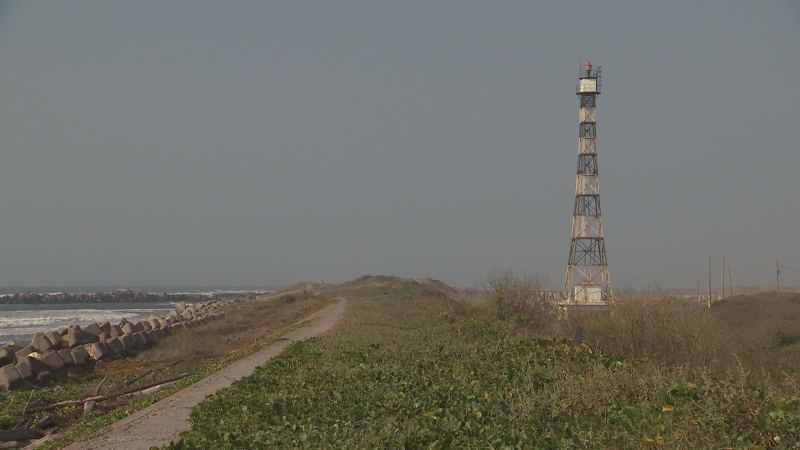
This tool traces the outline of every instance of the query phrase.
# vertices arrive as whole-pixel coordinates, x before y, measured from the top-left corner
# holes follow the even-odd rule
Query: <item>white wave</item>
[[[169,303],[159,307],[150,307],[146,309],[114,309],[110,310],[92,309],[40,310],[5,311],[2,318],[0,316],[0,342],[12,339],[26,341],[32,337],[35,332],[50,331],[73,325],[79,325],[83,326],[93,323],[100,323],[105,322],[118,323],[124,318],[134,322],[145,319],[152,313],[162,313],[174,308],[176,304]]]

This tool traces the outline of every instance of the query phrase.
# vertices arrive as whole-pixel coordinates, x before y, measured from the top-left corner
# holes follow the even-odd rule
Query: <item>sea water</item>
[[[124,317],[133,322],[145,319],[152,313],[158,313],[162,314],[176,307],[175,303],[165,302],[157,303],[139,303],[131,304],[109,303],[93,303],[10,305],[0,305],[0,344],[13,340],[28,343],[36,332],[57,330],[59,328],[75,325],[83,326],[97,322],[104,322],[119,323]]]
[[[178,305],[173,302],[144,302],[140,303],[76,303],[54,304],[0,304],[0,346],[11,339],[26,343],[30,342],[36,332],[52,331],[73,325],[83,326],[97,322],[119,323],[123,318],[133,322],[145,319],[154,313],[162,315]],[[268,292],[276,289],[272,287],[255,288],[251,287],[234,287],[230,288],[210,287],[172,287],[139,288],[130,290],[157,293],[177,293],[190,295],[192,300],[203,301],[213,294],[229,294],[236,293],[245,294],[253,292]],[[21,288],[1,287],[0,295],[26,292],[37,293],[52,293],[65,292],[74,294],[80,293],[108,292],[125,289],[90,287],[29,287]]]

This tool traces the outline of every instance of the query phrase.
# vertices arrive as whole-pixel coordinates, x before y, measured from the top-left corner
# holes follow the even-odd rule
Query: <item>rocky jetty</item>
[[[156,294],[138,291],[128,290],[119,290],[121,291],[75,294],[63,293],[36,294],[38,293],[18,293],[11,295],[0,296],[0,304],[56,304],[79,303],[129,303],[152,302],[173,302],[188,301],[196,298],[186,294]]]
[[[12,341],[0,347],[0,390],[8,390],[32,387],[36,382],[43,382],[64,376],[74,366],[89,366],[97,361],[106,361],[135,355],[155,342],[176,332],[199,325],[225,316],[217,310],[220,306],[235,302],[231,300],[224,301],[210,300],[205,302],[188,305],[182,301],[179,307],[162,316],[152,314],[148,319],[133,323],[124,319],[119,324],[103,323],[95,323],[82,327],[77,325],[55,331],[36,333],[29,344]]]

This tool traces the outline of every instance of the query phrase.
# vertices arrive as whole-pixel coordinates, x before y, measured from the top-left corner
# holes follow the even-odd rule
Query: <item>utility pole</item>
[[[728,271],[729,289],[730,287],[729,292],[732,297],[733,296],[732,283],[731,273],[730,266],[728,266]]]
[[[722,263],[721,284],[721,299],[724,300],[725,298],[725,258],[723,253],[722,258]]]
[[[708,257],[708,290],[707,305],[709,309],[711,305],[711,257]]]

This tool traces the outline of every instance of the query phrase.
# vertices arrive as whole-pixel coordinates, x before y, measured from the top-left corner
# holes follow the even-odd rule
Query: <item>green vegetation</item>
[[[800,398],[791,378],[784,383],[767,376],[755,381],[741,363],[713,368],[724,357],[736,361],[713,336],[730,332],[716,327],[725,315],[696,315],[701,311],[667,302],[622,304],[615,313],[571,314],[549,329],[537,330],[507,311],[457,303],[412,281],[386,277],[363,277],[358,280],[323,290],[321,296],[348,298],[347,310],[334,330],[318,338],[294,345],[246,378],[210,397],[191,412],[192,430],[170,449],[221,448],[482,448],[741,448],[745,449],[800,448]],[[576,321],[586,321],[587,339],[570,357],[569,342],[552,336],[572,331]],[[781,350],[794,346],[795,332],[785,327],[773,346]],[[600,351],[603,346],[620,350],[616,355]],[[681,321],[688,321],[687,329],[681,329]]]
[[[191,375],[148,396],[135,398],[121,398],[97,404],[95,411],[84,413],[82,405],[60,408],[51,412],[42,412],[27,416],[35,423],[49,414],[53,417],[60,436],[38,448],[43,450],[65,446],[81,436],[109,425],[201,379],[207,375],[270,344],[294,322],[327,304],[327,300],[306,293],[302,295],[285,294],[225,307],[226,318],[176,333],[160,341],[151,349],[140,353],[137,357],[114,361],[100,368],[73,373],[67,380],[54,381],[30,391],[14,391],[0,394],[0,429],[8,429],[25,419],[20,413],[30,399],[48,405],[67,400],[80,400],[93,396],[103,377],[102,393],[117,392],[187,372]],[[124,381],[148,370],[153,371],[135,383],[125,387]]]

